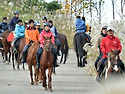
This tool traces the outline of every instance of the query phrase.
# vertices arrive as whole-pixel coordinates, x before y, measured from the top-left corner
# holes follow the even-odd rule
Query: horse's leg
[[[30,74],[31,80],[31,82],[30,82],[32,86],[34,84],[33,79],[33,74],[32,69],[32,65],[29,65]]]
[[[3,60],[3,62],[5,62],[4,53],[3,49],[1,52]]]
[[[77,61],[77,66],[79,67],[80,66],[79,61],[79,55],[76,51]]]
[[[67,57],[66,52],[64,55],[64,62],[63,63],[65,64]]]
[[[61,49],[61,54],[60,65],[63,59],[63,53]]]
[[[43,88],[44,86],[46,91],[47,90],[46,79],[46,70],[42,70],[43,78]]]
[[[9,61],[10,63],[11,55],[11,51],[9,51]]]
[[[8,57],[8,55],[5,55],[5,58],[6,64],[9,64]]]
[[[15,70],[14,58],[14,53],[12,53],[12,56],[13,68]]]
[[[52,87],[51,83],[52,79],[51,74],[52,76],[52,68],[47,69],[49,70],[48,75],[48,88],[51,93],[52,91]]]
[[[37,84],[38,78],[36,72],[36,66],[34,66],[34,77],[35,81],[34,84],[37,85],[38,83]]]
[[[17,68],[20,69],[19,67],[20,55],[18,52],[17,56],[18,54],[17,59]]]
[[[37,78],[38,76],[37,80],[38,78],[39,83],[41,83],[43,79],[42,74],[40,68],[39,71]]]
[[[80,56],[80,66],[83,67],[82,60],[82,56]]]

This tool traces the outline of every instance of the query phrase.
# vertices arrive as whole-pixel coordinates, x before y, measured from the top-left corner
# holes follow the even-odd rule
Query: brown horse
[[[7,30],[2,33],[0,38],[3,46],[3,50],[2,55],[5,56],[6,56],[6,63],[9,64],[11,55],[10,49],[11,45],[11,44],[12,43],[7,41],[8,35],[11,33],[9,32],[11,31]],[[9,62],[8,59],[7,54],[9,53]]]
[[[119,64],[120,60],[119,62],[120,58],[119,57],[119,52],[116,50],[111,50],[108,56],[108,60],[105,72],[105,79],[109,78],[111,75],[112,74],[121,74],[122,72],[120,67]]]
[[[22,57],[23,48],[25,47],[26,43],[26,38],[25,37],[21,39],[18,46],[17,51],[17,68],[20,69],[19,67],[20,61]],[[14,57],[14,53],[12,53],[12,57],[13,65],[13,69],[15,70]],[[12,50],[13,52],[13,45],[11,45]],[[24,66],[24,62],[23,65],[23,69],[25,69]]]
[[[47,90],[46,79],[46,69],[48,69],[48,88],[51,92],[52,90],[51,81],[52,79],[51,74],[52,76],[53,64],[53,57],[51,51],[52,46],[51,37],[47,38],[49,37],[43,39],[45,40],[44,44],[43,51],[40,61],[40,68],[42,72],[43,78],[43,88],[44,86],[46,91]]]
[[[61,44],[60,51],[61,49],[61,57],[60,64],[63,60],[63,56],[64,58],[64,63],[63,61],[64,65],[67,59],[69,47],[68,45],[67,38],[65,35],[58,33],[57,37]]]
[[[39,76],[38,75],[37,77],[36,68],[36,53],[39,47],[39,42],[36,42],[32,43],[32,44],[29,49],[28,51],[27,60],[28,66],[30,71],[31,81],[32,86],[33,84],[37,84],[38,77],[39,77],[39,81],[40,83],[42,80],[41,70],[39,70]],[[33,80],[33,75],[32,66],[34,66],[34,73],[35,83]]]

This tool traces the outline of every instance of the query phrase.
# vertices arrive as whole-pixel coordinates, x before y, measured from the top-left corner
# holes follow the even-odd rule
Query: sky
[[[102,6],[102,21],[109,22],[113,19],[112,3],[111,0],[104,0],[105,2],[104,5]],[[115,2],[115,18],[116,20],[120,20],[120,17],[119,14],[117,12],[120,12],[120,0],[115,0],[116,2]],[[96,11],[94,11],[94,9],[93,9],[93,18],[95,16],[96,17]],[[46,2],[50,2],[54,0],[45,0]],[[93,1],[97,1],[98,2],[99,0],[93,0]],[[124,9],[124,14],[125,14],[125,9]],[[89,14],[86,15],[86,16],[89,16]],[[64,1],[64,0],[61,1]],[[116,12],[116,11],[118,11]],[[89,17],[88,18],[89,19]]]

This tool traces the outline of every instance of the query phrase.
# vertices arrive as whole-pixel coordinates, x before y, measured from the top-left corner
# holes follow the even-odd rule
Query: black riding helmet
[[[34,23],[34,20],[32,19],[30,19],[28,23],[29,24]]]
[[[20,23],[23,21],[20,19],[19,20],[18,18],[17,23],[21,22]]]
[[[47,18],[45,16],[41,19],[44,20],[48,21],[47,20]]]

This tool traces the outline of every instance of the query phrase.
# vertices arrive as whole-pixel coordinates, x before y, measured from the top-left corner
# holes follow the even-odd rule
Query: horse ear
[[[51,40],[52,36],[52,34],[50,37]]]
[[[114,50],[110,49],[110,52],[113,53],[113,51]]]

